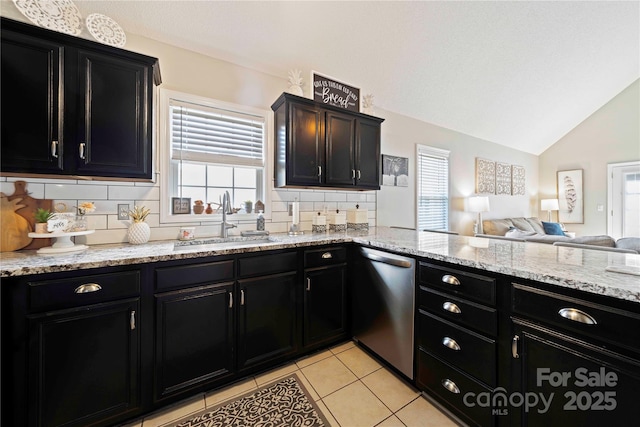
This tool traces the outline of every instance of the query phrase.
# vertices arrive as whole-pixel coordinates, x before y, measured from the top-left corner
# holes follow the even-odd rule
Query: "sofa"
[[[537,218],[514,217],[516,218],[492,219],[482,221],[483,229],[483,234],[476,234],[477,237],[486,237],[510,240],[552,244],[556,242],[565,242],[570,244],[583,246],[581,245],[595,246],[607,248],[619,248],[634,251],[640,253],[640,238],[634,237],[622,238],[617,241],[608,235],[603,235],[570,237],[566,235],[554,234],[548,234],[545,230],[545,224],[548,228],[552,225],[558,223],[545,223]]]

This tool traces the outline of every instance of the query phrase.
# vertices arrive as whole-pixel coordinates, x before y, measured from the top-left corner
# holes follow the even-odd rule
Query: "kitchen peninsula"
[[[105,425],[139,416],[201,390],[210,389],[352,336],[348,320],[350,283],[360,279],[349,267],[360,245],[416,258],[415,345],[415,378],[405,378],[466,423],[481,425],[519,425],[526,416],[530,423],[543,420],[545,415],[523,407],[489,408],[469,404],[468,396],[504,389],[522,393],[536,390],[536,368],[543,367],[562,372],[582,367],[595,372],[602,366],[617,375],[617,407],[613,413],[588,411],[565,412],[559,399],[546,416],[570,415],[579,422],[606,415],[621,419],[637,410],[632,398],[640,380],[640,283],[635,275],[605,271],[606,267],[633,268],[640,264],[640,256],[517,242],[377,227],[367,231],[290,236],[274,234],[268,240],[237,237],[186,242],[166,241],[137,246],[124,244],[96,245],[79,254],[40,257],[31,251],[2,254],[2,326],[3,352],[3,408],[15,408],[3,422],[35,425],[45,419]],[[69,399],[82,399],[74,389],[54,383],[45,374],[69,369],[76,381],[88,381],[83,375],[94,367],[88,354],[103,360],[119,360],[121,364],[104,370],[114,391],[103,400],[66,415],[55,411]],[[202,327],[215,344],[202,349],[210,352],[201,370],[187,373],[175,367],[180,354],[182,332],[175,320],[199,322],[198,313],[206,314],[215,327]],[[77,340],[103,334],[100,342],[124,342],[122,354],[97,355]],[[317,311],[305,294],[327,283],[336,284],[329,295],[334,303]],[[280,325],[258,324],[247,314],[259,291],[263,307]],[[67,327],[75,322],[93,328],[70,339]],[[48,346],[62,347],[50,340],[69,340],[68,346],[47,355]],[[331,327],[312,325],[317,314],[327,316]],[[203,305],[185,305],[182,311],[175,308],[201,300]],[[192,329],[196,339],[202,340],[197,328]],[[75,298],[86,298],[82,305]]]

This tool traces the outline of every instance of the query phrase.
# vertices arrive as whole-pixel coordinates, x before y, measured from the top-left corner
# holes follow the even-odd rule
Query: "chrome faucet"
[[[228,229],[237,227],[236,224],[227,223],[227,215],[233,213],[231,206],[229,191],[225,191],[222,198],[222,217],[221,230],[220,237],[224,238],[228,238]]]

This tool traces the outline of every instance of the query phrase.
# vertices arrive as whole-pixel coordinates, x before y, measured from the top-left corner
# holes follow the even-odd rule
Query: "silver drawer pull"
[[[455,303],[449,302],[448,301],[444,303],[443,302],[442,309],[455,314],[461,314],[461,310],[460,309]]]
[[[332,253],[330,252],[327,252],[323,253],[321,257],[323,258],[321,259],[332,259]]]
[[[320,166],[318,166],[318,175],[316,176],[320,177],[322,174],[322,167]]]
[[[240,304],[241,306],[245,304],[245,300],[244,291],[243,289],[239,292],[241,292],[241,297]]]
[[[233,294],[231,291],[229,294],[229,308],[233,308]]]
[[[55,140],[51,142],[51,153],[52,157],[56,158],[60,157],[58,155],[58,141],[55,141]]]
[[[519,336],[515,334],[512,340],[512,357],[516,359],[520,357],[518,353],[518,348]]]
[[[563,308],[557,313],[562,317],[572,321],[590,325],[596,325],[597,323],[594,317],[578,309],[574,308]]]
[[[455,394],[459,394],[460,390],[454,382],[448,379],[443,379],[441,382],[442,386],[450,392]]]
[[[89,284],[84,284],[77,287],[74,291],[74,292],[78,294],[85,293],[97,292],[103,288],[98,284],[94,283],[87,283]]]
[[[453,339],[449,337],[444,337],[442,341],[442,344],[446,347],[451,349],[455,351],[459,351],[462,349],[461,348],[457,342]]]
[[[442,282],[452,285],[456,285],[457,286],[461,284],[457,277],[456,277],[452,275],[444,275],[441,280],[442,280]]]
[[[79,144],[79,158],[83,160],[86,160],[85,149],[86,145],[84,142]]]
[[[306,289],[307,291],[311,291],[311,278],[309,277],[307,277],[307,285]]]
[[[132,310],[130,317],[130,329],[133,330],[136,328],[135,313],[136,313],[135,310]]]

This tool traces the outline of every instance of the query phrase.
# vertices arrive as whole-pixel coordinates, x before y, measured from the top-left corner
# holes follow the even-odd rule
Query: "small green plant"
[[[54,215],[54,213],[50,212],[48,209],[38,208],[35,213],[34,215],[36,223],[47,223]]]

